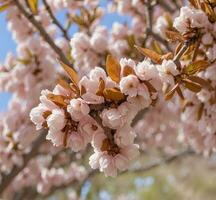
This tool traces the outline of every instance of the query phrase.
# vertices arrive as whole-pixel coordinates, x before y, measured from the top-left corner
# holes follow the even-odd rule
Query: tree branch
[[[64,28],[57,19],[53,13],[51,9],[46,0],[43,0],[43,2],[47,11],[48,12],[50,17],[55,25],[62,31],[64,37],[69,41],[70,41],[70,39],[68,35],[66,28],[65,30]]]
[[[42,37],[49,45],[59,57],[59,59],[63,61],[65,63],[73,68],[71,64],[59,47],[55,44],[53,40],[45,30],[41,24],[35,19],[33,14],[31,14],[24,9],[24,8],[18,0],[14,0],[14,4],[19,10],[28,21],[37,29]]]
[[[172,13],[176,12],[175,11],[172,7],[171,8],[169,4],[168,4],[163,0],[158,0],[158,3],[165,9],[169,12]]]
[[[39,150],[39,148],[43,143],[45,140],[46,135],[43,131],[42,133],[38,133],[41,135],[32,143],[32,148],[30,152],[23,156],[23,164],[20,166],[14,166],[14,167],[11,172],[12,173],[7,174],[3,174],[2,177],[0,188],[0,195],[2,194],[4,190],[8,187],[13,180],[26,166],[31,159],[36,156]]]

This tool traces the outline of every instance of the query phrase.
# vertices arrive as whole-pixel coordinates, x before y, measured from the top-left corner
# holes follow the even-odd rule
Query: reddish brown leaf
[[[195,82],[206,88],[211,89],[212,87],[210,83],[206,80],[200,77],[196,76],[191,76],[187,78],[193,82]]]
[[[184,37],[178,32],[176,31],[166,30],[165,33],[168,40],[172,42],[178,41],[183,42],[185,41]]]
[[[177,87],[176,89],[177,93],[182,100],[184,100],[184,96],[182,92],[180,87]]]
[[[174,53],[171,52],[167,53],[163,55],[162,55],[161,59],[162,57],[162,60],[167,59],[165,60],[173,59],[173,54]]]
[[[100,77],[98,89],[96,93],[96,95],[101,96],[103,96],[103,92],[105,88],[105,83],[103,79],[101,78]]]
[[[209,62],[204,60],[197,60],[199,61],[195,61],[187,66],[183,69],[184,73],[189,74],[187,75],[192,75],[196,73],[197,72],[204,70],[209,66]]]
[[[145,48],[140,47],[135,45],[135,48],[141,53],[145,56],[151,59],[154,63],[161,64],[162,61],[161,56],[161,55],[152,50]]]
[[[69,66],[63,62],[59,60],[59,62],[60,64],[67,73],[73,84],[77,86],[78,82],[78,76],[76,72],[74,71],[76,70],[74,70]]]
[[[65,100],[65,97],[61,95],[49,94],[48,93],[47,98],[57,105],[61,107],[63,107],[67,106],[67,105],[64,100]]]
[[[124,99],[125,97],[126,96],[122,93],[121,92],[119,89],[115,88],[106,88],[103,92],[104,97],[109,100],[116,101],[120,101]]]
[[[52,112],[48,110],[43,113],[43,118],[46,119]]]
[[[170,91],[165,94],[165,100],[169,100],[173,97],[176,90],[179,85],[179,83],[177,83]]]
[[[70,90],[70,86],[66,81],[62,79],[58,79],[57,81],[57,85],[58,84],[64,88],[64,89],[69,90]]]
[[[119,83],[120,79],[120,74],[121,68],[118,62],[115,58],[110,55],[108,55],[106,61],[106,69],[107,73],[110,77],[111,79],[117,83]]]
[[[196,93],[200,92],[202,88],[201,85],[188,79],[183,79],[182,81],[184,82],[184,86],[191,91]]]
[[[123,75],[124,77],[130,75],[131,74],[135,74],[134,70],[132,70],[134,69],[129,66],[125,66],[123,70]]]
[[[80,92],[80,96],[81,96],[86,93],[86,90],[84,86],[82,85],[81,84]]]

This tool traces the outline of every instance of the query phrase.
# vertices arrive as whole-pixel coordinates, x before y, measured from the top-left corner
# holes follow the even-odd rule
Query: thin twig
[[[45,140],[46,135],[43,131],[38,138],[32,143],[32,148],[30,152],[23,156],[23,164],[20,166],[15,166],[9,174],[2,175],[2,178],[0,188],[0,195],[2,194],[4,190],[8,187],[13,180],[26,166],[30,160],[38,154],[39,148],[43,143]]]
[[[151,0],[147,0],[145,13],[146,13],[145,18],[146,16],[146,27],[147,25],[146,34],[146,38],[150,35],[155,39],[164,45],[167,50],[170,51],[171,51],[171,47],[170,49],[168,42],[162,38],[157,34],[156,35],[153,31],[153,11],[154,7],[151,4]]]
[[[59,59],[63,61],[65,63],[73,68],[71,64],[59,47],[55,44],[53,40],[45,30],[41,24],[35,19],[33,14],[31,14],[24,9],[24,8],[18,0],[14,0],[14,4],[25,17],[40,33],[40,34],[43,38],[50,46],[55,52],[59,57]]]
[[[164,45],[164,46],[168,51],[172,51],[172,50],[169,45],[169,43],[157,34],[152,31],[151,29],[148,29],[146,30],[149,34],[150,35],[159,42]]]
[[[57,19],[53,13],[51,9],[46,0],[43,0],[43,2],[47,11],[48,12],[50,17],[55,25],[62,31],[64,37],[69,41],[70,41],[70,39],[68,35],[66,28],[65,30],[64,28],[61,24]]]

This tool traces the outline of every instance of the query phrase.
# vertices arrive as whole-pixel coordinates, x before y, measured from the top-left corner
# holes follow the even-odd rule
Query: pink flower
[[[125,126],[117,130],[114,136],[115,140],[115,143],[119,146],[126,146],[132,144],[133,144],[135,136],[136,136],[135,133],[129,125],[125,125]]]
[[[90,80],[94,81],[99,82],[100,78],[101,78],[105,81],[107,78],[106,72],[104,71],[105,70],[99,67],[96,67],[90,71],[89,76]]]
[[[88,104],[99,104],[104,102],[104,97],[96,95],[96,93],[98,89],[98,83],[97,79],[95,80],[89,79],[85,76],[79,81],[79,85],[80,89],[82,87],[84,87],[86,91],[82,96],[82,99]],[[99,73],[99,70],[98,69],[97,72],[101,75],[103,74]]]
[[[115,129],[121,126],[122,126],[124,121],[122,116],[120,112],[116,109],[112,108],[114,109],[106,109],[102,111],[101,116],[103,124],[103,125],[113,129]]]
[[[53,111],[52,109],[52,114],[49,115],[47,119],[47,124],[51,132],[58,132],[62,130],[66,124],[66,121],[64,111],[60,109],[54,109]]]
[[[93,135],[100,134],[98,133],[103,133],[103,129],[97,124],[95,120],[89,117],[86,117],[84,118],[79,122],[78,131],[83,134],[87,141],[90,142],[91,142]]]
[[[113,25],[112,30],[112,34],[115,39],[119,39],[123,38],[127,35],[128,29],[126,26],[117,22],[116,21]]]
[[[179,74],[179,70],[178,72],[177,67],[175,64],[172,60],[163,60],[162,64],[158,66],[157,67],[158,70],[160,74],[160,76],[163,82],[168,83],[172,85],[174,85],[174,79],[173,77]]]
[[[157,93],[152,94],[152,95],[151,97],[148,89],[144,83],[138,86],[138,95],[135,97],[128,97],[128,102],[133,103],[135,105],[140,105],[139,110],[144,108],[149,107],[152,101],[152,99],[155,99],[157,97]]]
[[[130,67],[134,70],[136,66],[135,60],[134,62],[132,59],[122,58],[120,61],[121,71],[121,75],[124,75],[122,74],[124,69],[126,66],[129,67]]]
[[[45,121],[45,119],[43,115],[45,111],[46,113],[47,109],[44,105],[40,103],[37,107],[33,108],[30,113],[30,118],[32,122],[36,125],[36,129],[38,130],[42,128],[42,126]]]
[[[179,32],[183,33],[187,31],[188,29],[188,18],[189,20],[192,16],[193,18],[193,13],[192,9],[186,6],[181,8],[179,17],[175,18],[173,25]]]
[[[156,32],[162,36],[163,37],[165,37],[165,30],[167,29],[169,25],[167,19],[163,16],[159,16],[157,19],[155,27]]]
[[[49,130],[47,135],[46,138],[47,140],[51,140],[51,141],[54,145],[55,146],[62,146],[64,141],[64,135],[65,133],[61,131],[59,131]]]
[[[69,90],[67,90],[61,86],[62,85],[57,84],[54,89],[53,92],[53,94],[65,96],[70,96],[71,95],[71,91]]]
[[[153,79],[157,79],[159,75],[158,72],[158,71],[155,65],[151,64],[149,60],[145,60],[139,63],[135,66],[135,70],[136,74],[139,78],[139,79],[144,80],[148,80],[146,81]]]
[[[213,37],[212,37],[211,33],[207,33],[203,35],[202,39],[202,43],[205,45],[211,45],[213,41]]]
[[[117,175],[117,169],[115,165],[115,163],[112,156],[105,154],[104,155],[100,157],[99,162],[100,167],[100,171],[104,172],[106,176],[116,177]]]
[[[107,36],[108,38],[108,33],[106,28],[102,26],[98,26],[92,36],[90,40],[90,42],[93,48],[96,52],[101,54],[102,53],[107,49],[108,43]]]
[[[92,143],[91,143],[95,150],[96,149],[97,151],[101,151],[101,148],[103,144],[103,142],[106,138],[106,135],[104,133],[100,132],[101,133],[94,134],[92,139]]]
[[[116,177],[117,175],[118,170],[123,171],[129,168],[130,165],[132,160],[133,160],[139,155],[138,146],[134,144],[120,148],[120,152],[115,155],[109,155],[106,151],[102,152],[96,150],[93,155],[90,156],[89,161],[90,166],[94,169],[100,168],[98,169],[102,172],[104,172],[105,176],[107,176]]]
[[[85,103],[85,101],[80,98],[76,99],[73,99],[71,100],[69,105],[67,106],[67,110],[70,114],[73,120],[78,121],[82,119],[83,117],[87,116],[90,110],[89,106]]]
[[[88,143],[88,142],[85,137],[85,135],[84,135],[79,132],[73,132],[75,131],[71,132],[70,132],[67,139],[67,146],[71,148],[73,150],[71,151],[77,152],[82,150],[85,149],[85,148]]]
[[[102,152],[97,151],[89,157],[89,165],[90,165],[92,169],[96,169],[100,167],[100,166],[99,162],[100,158],[103,154]]]
[[[47,90],[42,90],[41,93],[40,100],[43,105],[48,108],[48,110],[58,109],[58,106],[47,98],[47,95],[53,93],[51,91]]]
[[[139,84],[139,81],[135,75],[129,75],[127,76],[122,78],[120,82],[120,88],[121,92],[123,92],[125,94],[131,96],[129,97],[133,97],[136,96],[138,91],[137,88]]]

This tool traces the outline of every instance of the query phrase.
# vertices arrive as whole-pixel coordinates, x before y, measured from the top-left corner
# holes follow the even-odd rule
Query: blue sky
[[[3,62],[5,57],[7,53],[7,52],[12,51],[10,52],[15,52],[16,45],[15,45],[14,41],[13,41],[10,33],[7,29],[7,27],[5,17],[5,13],[3,12],[4,13],[0,13],[0,45],[0,62]],[[9,93],[4,93],[0,92],[0,112],[5,110],[7,108],[7,104],[11,96]]]
[[[5,12],[1,13],[0,14],[0,58],[0,62],[3,63],[6,55],[7,55],[8,52],[16,52],[16,45],[12,38],[11,33],[7,30],[6,17]],[[112,14],[108,14],[104,16],[102,20],[102,24],[103,24],[110,28],[111,27],[113,22],[116,21],[123,23],[131,21],[129,16],[124,17],[119,15],[115,13]],[[11,94],[10,93],[0,92],[0,112],[5,111],[7,108],[8,101],[10,100],[11,96]],[[60,21],[64,21],[64,14],[63,12],[58,14],[58,17]],[[101,0],[101,5],[104,6],[106,5],[106,0]],[[72,29],[70,32],[72,37],[73,32],[77,29]]]

